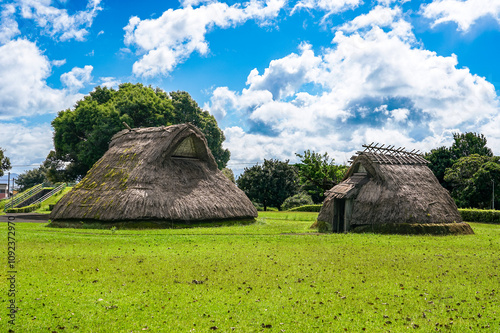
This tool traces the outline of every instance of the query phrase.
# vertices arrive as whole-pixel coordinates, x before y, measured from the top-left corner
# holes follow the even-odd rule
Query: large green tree
[[[447,169],[443,178],[453,186],[452,194],[458,206],[464,208],[479,208],[483,209],[492,207],[493,189],[496,183],[495,194],[496,201],[494,206],[499,207],[498,202],[500,195],[500,157],[483,156],[476,154],[460,158],[453,166]]]
[[[206,136],[210,148],[220,168],[225,167],[229,158],[229,151],[221,147],[225,138],[214,117],[201,109],[188,93],[179,91],[168,94],[159,88],[154,89],[140,84],[125,83],[120,85],[118,90],[97,86],[95,90],[76,103],[75,108],[61,111],[52,123],[54,129],[55,163],[58,161],[66,163],[65,175],[67,179],[80,179],[106,151],[112,136],[124,128],[123,121],[131,127],[149,127],[170,125],[189,121],[198,127]]]
[[[236,181],[238,187],[244,191],[251,200],[263,206],[265,211],[269,207],[277,207],[279,210],[285,199],[297,193],[298,187],[298,180],[294,166],[290,165],[288,160],[284,162],[277,160],[272,159],[264,161],[263,165],[256,165],[249,168],[245,168],[244,171]]]
[[[4,151],[5,152],[1,147],[0,150],[0,177],[4,175],[4,171],[10,170],[11,168],[10,159],[4,155]]]
[[[302,160],[296,165],[299,171],[299,177],[302,190],[307,192],[312,198],[315,203],[321,203],[324,199],[324,193],[342,180],[344,175],[347,170],[347,166],[340,165],[336,165],[334,159],[329,157],[327,153],[321,154],[306,150],[303,155],[299,154],[295,154]]]
[[[481,156],[493,156],[491,149],[486,146],[487,141],[483,134],[470,132],[466,133],[453,133],[454,142],[450,148],[444,146],[434,149],[432,149],[430,153],[425,154],[425,158],[430,161],[429,167],[433,172],[440,183],[446,188],[451,191],[453,187],[450,183],[445,180],[445,173],[447,169],[453,166],[460,158],[469,156],[473,154],[477,154]]]

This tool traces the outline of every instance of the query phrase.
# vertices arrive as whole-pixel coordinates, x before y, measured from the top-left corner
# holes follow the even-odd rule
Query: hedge
[[[500,210],[491,210],[469,209],[459,209],[459,211],[463,220],[469,222],[492,223],[500,223]]]
[[[319,212],[322,206],[321,204],[317,204],[315,205],[306,205],[289,209],[289,211],[295,211],[312,212]]]
[[[6,210],[6,213],[27,213],[32,212],[36,210],[41,207],[41,203],[36,203],[34,204],[20,208],[10,208]]]

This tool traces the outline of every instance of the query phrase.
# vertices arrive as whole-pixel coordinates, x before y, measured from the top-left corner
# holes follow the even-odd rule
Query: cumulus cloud
[[[303,44],[300,46],[301,56],[293,53],[281,59],[271,61],[269,66],[261,76],[256,69],[252,70],[247,79],[247,83],[252,90],[266,90],[271,92],[274,99],[281,99],[295,93],[298,88],[307,81],[311,81],[311,78],[317,74],[315,71],[321,59],[315,56],[309,44]]]
[[[167,75],[180,63],[184,61],[194,52],[204,55],[208,53],[209,49],[205,36],[209,30],[218,27],[224,29],[241,24],[249,20],[255,20],[265,25],[269,19],[275,18],[285,4],[285,0],[270,0],[264,1],[253,0],[243,5],[237,4],[231,6],[218,2],[213,2],[194,8],[190,5],[176,10],[170,9],[159,18],[142,20],[135,16],[130,19],[128,25],[124,28],[125,32],[124,42],[128,46],[135,46],[143,56],[133,66],[133,74],[145,76]]]
[[[61,59],[63,60],[52,60],[51,63],[53,66],[57,67],[64,66],[62,65],[66,64],[66,59]]]
[[[110,88],[118,88],[118,86],[122,82],[114,77],[100,77],[101,85],[102,86]]]
[[[0,43],[2,44],[6,43],[16,36],[20,34],[20,30],[19,30],[17,22],[14,16],[16,10],[14,4],[6,4],[1,6],[2,10],[0,14]]]
[[[325,18],[333,14],[339,13],[347,10],[355,8],[362,4],[362,0],[338,0],[334,1],[330,0],[302,0],[297,2],[292,11],[292,13],[298,10],[304,9],[313,10],[320,10],[326,12]]]
[[[88,28],[92,25],[93,21],[97,14],[103,8],[99,7],[101,0],[89,0],[85,10],[78,11],[72,15],[68,14],[67,9],[60,9],[51,5],[52,0],[18,0],[15,5],[19,7],[21,16],[25,19],[33,19],[41,29],[48,35],[58,40],[63,41],[74,39],[78,41],[83,41],[88,33]]]
[[[92,80],[92,74],[93,66],[87,65],[83,68],[75,67],[69,72],[62,74],[60,78],[61,82],[71,91],[77,91],[81,89],[88,83]]]
[[[186,7],[190,6],[194,7],[204,3],[209,3],[215,1],[213,0],[182,0],[181,3],[182,7]]]
[[[500,0],[491,0],[487,1],[481,0],[467,0],[463,1],[455,0],[434,0],[432,3],[422,6],[423,16],[428,18],[434,21],[432,26],[447,22],[454,22],[458,25],[458,29],[465,32],[469,30],[472,25],[481,18],[488,16],[492,17],[500,24]]]
[[[401,9],[397,7],[395,8],[391,8],[383,6],[377,6],[367,14],[363,14],[344,24],[338,29],[347,32],[354,32],[361,29],[375,27],[373,26],[383,27],[387,27],[393,25],[395,17],[401,16]]]
[[[333,40],[333,46],[316,54],[306,45],[301,46],[299,54],[294,54],[272,61],[261,76],[255,69],[249,73],[245,90],[233,91],[225,87],[215,88],[208,109],[220,119],[229,109],[238,112],[246,119],[247,126],[225,128],[227,141],[225,145],[232,153],[232,160],[234,164],[274,157],[294,159],[294,154],[309,149],[329,153],[342,163],[345,156],[365,143],[374,141],[427,151],[440,145],[448,144],[454,131],[477,131],[478,127],[491,135],[490,142],[499,142],[500,105],[494,86],[483,78],[473,74],[466,68],[459,68],[457,56],[444,57],[424,49],[416,40],[411,32],[410,25],[394,13],[392,22],[386,20],[382,21],[392,29],[384,30],[368,22],[374,21],[365,16],[350,23],[349,27],[357,26],[364,29],[350,33],[338,31]]]
[[[23,39],[19,39],[0,46],[0,86],[0,119],[4,119],[27,116],[38,114],[53,113],[72,106],[76,100],[81,99],[83,95],[71,93],[65,89],[60,90],[54,89],[48,86],[46,80],[51,75],[51,64],[49,60],[39,49],[34,43]]]
[[[26,170],[32,169],[39,166],[43,162],[50,151],[53,147],[52,142],[52,137],[53,133],[50,124],[46,123],[34,126],[28,126],[17,123],[0,122],[0,127],[2,130],[1,147],[6,150],[5,155],[10,158],[12,165],[17,165],[20,167],[13,167],[11,172],[20,174]]]

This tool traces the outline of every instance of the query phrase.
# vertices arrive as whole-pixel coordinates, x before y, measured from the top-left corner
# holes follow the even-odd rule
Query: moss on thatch
[[[145,128],[121,131],[113,137],[108,151],[89,171],[82,181],[55,206],[50,216],[53,222],[77,220],[110,222],[115,221],[145,220],[154,221],[194,221],[253,218],[257,216],[257,212],[246,195],[231,182],[218,170],[217,165],[209,149],[205,138],[199,129],[189,124],[182,124],[167,127]],[[182,145],[184,149],[180,151],[176,149]]]

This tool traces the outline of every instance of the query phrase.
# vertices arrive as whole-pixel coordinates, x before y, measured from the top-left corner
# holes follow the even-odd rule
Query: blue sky
[[[98,85],[116,87],[123,82],[139,82],[169,91],[187,90],[200,106],[213,114],[226,135],[225,145],[232,153],[229,165],[238,175],[244,167],[269,158],[297,160],[295,154],[307,149],[328,153],[342,164],[365,143],[378,142],[426,151],[439,146],[451,144],[452,133],[471,131],[485,134],[495,154],[500,156],[500,65],[500,0],[369,1],[353,0],[253,0],[248,2],[188,0],[183,1],[53,0],[0,1],[0,145],[11,159],[15,174],[38,166],[53,147],[51,122],[60,110],[67,109]]]

